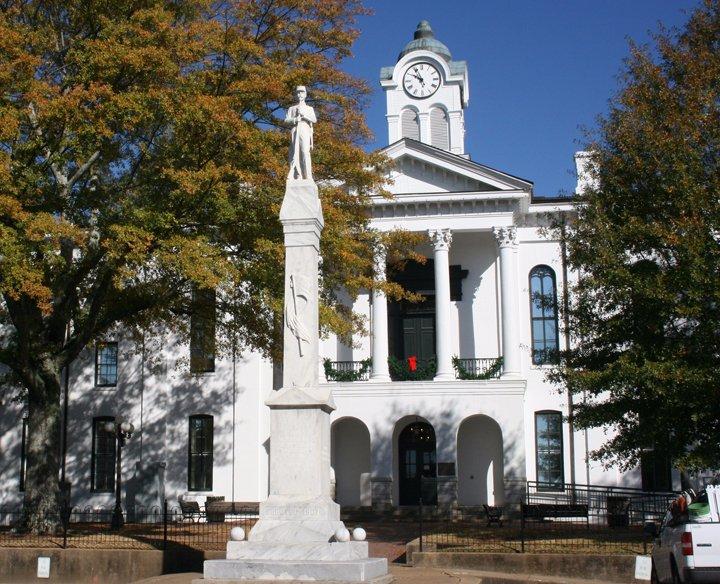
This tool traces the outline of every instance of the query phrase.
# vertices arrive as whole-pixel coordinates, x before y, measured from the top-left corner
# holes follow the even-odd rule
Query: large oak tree
[[[282,237],[278,216],[287,170],[288,136],[280,121],[298,83],[307,85],[320,122],[315,127],[314,174],[321,183],[326,225],[323,237],[323,323],[344,334],[357,324],[332,291],[368,287],[374,237],[367,227],[367,195],[380,187],[384,158],[365,153],[361,147],[368,134],[361,112],[367,87],[338,68],[358,33],[353,26],[364,10],[357,0],[175,0],[9,0],[1,4],[0,35],[0,362],[9,368],[27,403],[29,418],[25,504],[30,529],[48,529],[56,522],[60,436],[61,372],[88,345],[116,326],[131,327],[165,324],[182,331],[193,288],[218,288],[219,311],[233,343],[273,352],[282,296]]]
[[[630,468],[651,451],[667,456],[677,465],[685,469],[720,468],[720,2],[708,0],[691,15],[683,31],[660,31],[654,47],[632,47],[619,90],[591,148],[594,163],[591,172],[595,184],[578,198],[577,217],[568,231],[569,266],[579,273],[579,282],[572,291],[569,320],[575,343],[554,376],[576,395],[575,424],[581,428],[610,426],[614,431],[594,454],[597,459]]]

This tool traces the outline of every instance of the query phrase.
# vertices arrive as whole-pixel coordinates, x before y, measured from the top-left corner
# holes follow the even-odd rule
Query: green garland
[[[334,368],[333,363],[330,359],[326,358],[323,360],[324,370],[327,381],[346,382],[352,382],[361,380],[370,368],[372,360],[370,358],[360,361],[361,366],[357,371],[349,370],[341,371]]]
[[[423,365],[419,363],[415,371],[410,371],[407,361],[402,361],[391,355],[388,359],[391,377],[395,381],[405,381],[428,380],[432,379],[435,375],[437,370],[437,365],[435,359],[430,359]]]
[[[503,362],[503,357],[499,356],[493,362],[484,372],[475,374],[468,371],[465,368],[458,357],[453,357],[452,362],[457,374],[458,379],[463,380],[486,380],[496,377],[502,368]]]

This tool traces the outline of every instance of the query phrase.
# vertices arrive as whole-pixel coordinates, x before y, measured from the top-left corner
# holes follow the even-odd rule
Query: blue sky
[[[470,101],[466,113],[466,149],[474,160],[535,182],[535,194],[552,197],[561,191],[572,192],[575,183],[572,156],[580,147],[583,137],[582,127],[592,127],[598,115],[607,111],[607,102],[618,86],[617,75],[628,52],[628,38],[645,44],[661,22],[666,26],[683,26],[698,0],[516,0],[366,0],[365,5],[374,11],[374,16],[364,17],[359,23],[362,33],[354,48],[354,57],[345,63],[344,68],[369,82],[374,92],[365,116],[375,135],[371,148],[386,146],[385,95],[379,85],[379,71],[382,66],[394,65],[401,49],[411,39],[417,23],[423,19],[429,20],[437,38],[446,44],[456,60],[467,60],[469,69]]]

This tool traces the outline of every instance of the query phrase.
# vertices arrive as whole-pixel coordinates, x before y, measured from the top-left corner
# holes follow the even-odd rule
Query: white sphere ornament
[[[241,527],[233,527],[230,532],[230,537],[232,541],[244,541],[245,537],[245,530]]]
[[[335,537],[336,541],[341,542],[346,542],[350,541],[350,534],[349,530],[343,527],[344,528],[338,528],[335,533]]]
[[[358,527],[353,530],[352,535],[353,540],[358,541],[365,541],[367,535],[365,530],[360,527]]]

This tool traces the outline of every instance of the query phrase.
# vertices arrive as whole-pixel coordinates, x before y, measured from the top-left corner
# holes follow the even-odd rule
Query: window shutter
[[[436,147],[446,150],[449,150],[449,132],[447,116],[446,112],[440,108],[436,108],[431,111],[430,118],[431,144]]]
[[[402,122],[402,136],[416,140],[420,140],[419,121],[417,113],[412,110],[407,109],[402,112],[401,120]]]

